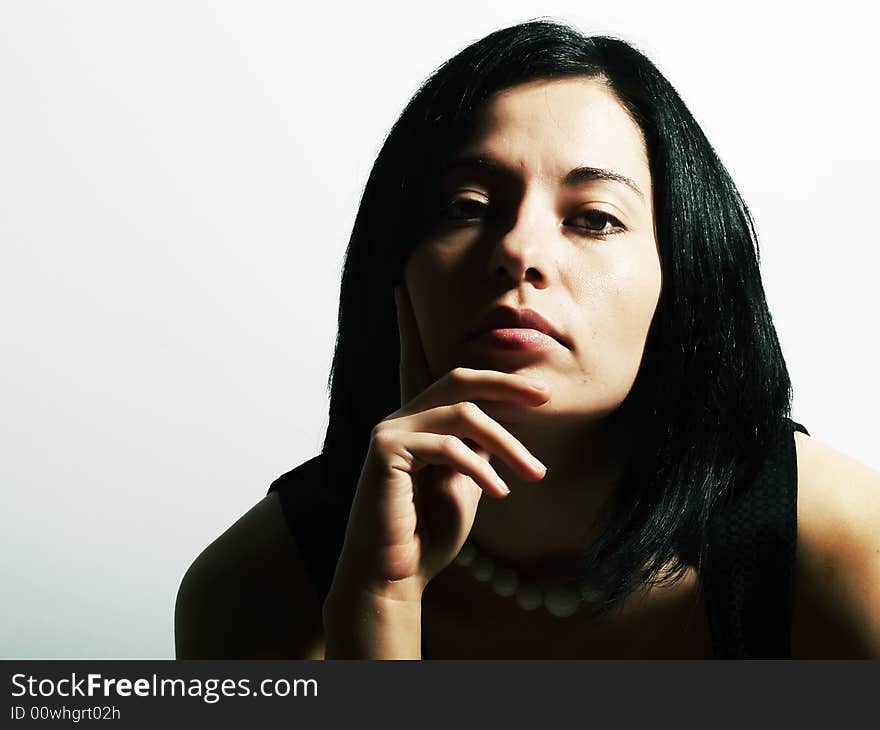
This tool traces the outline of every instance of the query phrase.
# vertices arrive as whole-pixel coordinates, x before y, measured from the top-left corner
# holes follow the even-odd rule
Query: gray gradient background
[[[173,607],[179,580],[196,554],[264,495],[272,479],[317,453],[326,423],[326,383],[334,341],[340,266],[363,184],[384,136],[419,83],[448,56],[493,29],[541,15],[567,20],[586,32],[618,34],[642,47],[679,90],[730,170],[755,216],[762,247],[764,281],[795,386],[794,414],[816,437],[880,469],[872,420],[878,418],[878,263],[878,112],[874,20],[855,3],[836,2],[830,14],[763,2],[729,5],[633,2],[479,2],[472,0],[431,5],[262,2],[0,2],[0,313],[2,317],[0,573],[2,592],[1,657],[173,657]]]

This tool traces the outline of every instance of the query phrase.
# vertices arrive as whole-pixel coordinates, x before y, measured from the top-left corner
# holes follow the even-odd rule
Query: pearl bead
[[[457,557],[455,558],[455,562],[459,565],[467,567],[471,564],[476,556],[477,552],[475,548],[472,544],[465,542]]]
[[[486,582],[490,580],[492,576],[494,568],[494,563],[491,558],[480,554],[474,561],[471,567],[472,574],[479,582]]]
[[[524,609],[530,611],[534,610],[542,605],[542,592],[537,584],[531,583],[527,583],[520,586],[516,593],[516,599],[518,604]]]
[[[564,617],[571,615],[576,611],[581,601],[580,596],[570,589],[560,586],[555,586],[546,593],[545,600],[545,605],[548,611],[555,616]]]
[[[492,581],[493,588],[496,593],[503,597],[508,597],[515,594],[519,584],[519,579],[515,572],[506,566],[495,570]]]

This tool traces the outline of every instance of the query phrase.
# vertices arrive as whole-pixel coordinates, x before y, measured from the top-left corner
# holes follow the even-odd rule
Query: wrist
[[[325,659],[421,659],[421,601],[377,595],[373,592],[336,587],[332,587],[323,606],[323,618],[325,638]]]
[[[415,575],[404,579],[394,580],[374,576],[376,571],[370,569],[356,554],[343,552],[338,560],[332,583],[328,595],[338,596],[340,601],[361,600],[374,600],[394,602],[401,604],[420,604],[428,581],[421,576]]]

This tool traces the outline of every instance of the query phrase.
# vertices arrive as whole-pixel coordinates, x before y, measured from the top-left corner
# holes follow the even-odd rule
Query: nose
[[[552,252],[552,241],[556,227],[555,217],[549,207],[541,202],[537,195],[525,196],[519,207],[509,214],[514,219],[510,225],[503,225],[488,260],[488,272],[492,280],[507,277],[517,284],[524,280],[530,282],[537,288],[545,288],[548,283]]]

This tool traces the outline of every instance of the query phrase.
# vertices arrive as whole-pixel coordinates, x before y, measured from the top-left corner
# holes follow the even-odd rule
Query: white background
[[[2,589],[1,657],[172,657],[174,598],[191,559],[264,495],[272,479],[318,453],[327,420],[327,381],[334,340],[341,263],[363,185],[386,133],[419,83],[446,58],[492,30],[542,15],[562,19],[589,33],[616,33],[643,49],[678,89],[731,172],[757,220],[765,285],[795,386],[794,416],[819,439],[878,469],[880,461],[872,423],[880,417],[880,355],[874,334],[878,319],[878,168],[875,21],[855,4],[836,2],[827,14],[804,4],[589,2],[296,3],[292,2],[6,2],[0,4],[0,310],[2,316],[0,574]]]

